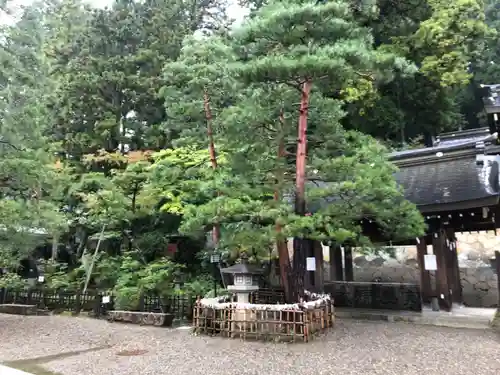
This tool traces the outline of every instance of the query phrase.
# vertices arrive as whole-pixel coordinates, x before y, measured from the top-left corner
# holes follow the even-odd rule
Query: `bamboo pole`
[[[103,237],[106,224],[103,224],[99,239],[93,257],[89,270],[86,277],[86,281],[84,286],[83,293],[85,293],[87,289],[88,285],[97,256]]]

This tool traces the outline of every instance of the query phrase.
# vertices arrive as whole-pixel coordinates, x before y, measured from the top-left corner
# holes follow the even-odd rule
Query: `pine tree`
[[[273,1],[259,10],[254,18],[235,35],[237,42],[242,46],[247,59],[239,65],[238,75],[250,82],[283,83],[293,86],[300,92],[298,111],[295,180],[295,213],[300,216],[306,215],[307,146],[308,118],[311,101],[311,90],[323,88],[327,86],[329,90],[342,90],[350,86],[358,86],[362,83],[370,85],[376,79],[384,78],[391,73],[393,66],[402,70],[407,68],[407,61],[373,49],[373,39],[368,28],[360,26],[349,3],[344,1],[332,1],[324,3],[299,0],[295,1]],[[293,273],[292,279],[296,283],[292,289],[300,294],[304,287],[305,263],[307,256],[312,255],[312,249],[307,239],[295,239],[294,244]],[[371,6],[360,10],[367,13],[371,13]]]
[[[164,70],[164,80],[166,84],[159,94],[164,97],[168,120],[166,124],[168,132],[175,132],[180,138],[180,144],[199,145],[208,144],[211,166],[216,171],[218,167],[217,150],[215,144],[217,115],[228,103],[231,98],[230,92],[236,89],[234,82],[227,72],[229,64],[234,61],[234,53],[228,46],[223,43],[223,37],[219,35],[214,35],[201,39],[193,37],[186,39],[179,58],[175,61],[165,65]],[[212,240],[214,245],[218,244],[221,236],[219,224],[214,224],[212,231]]]
[[[44,106],[43,98],[52,85],[47,78],[47,67],[43,58],[42,50],[45,31],[42,25],[43,11],[35,7],[28,7],[21,13],[17,22],[13,25],[4,27],[0,49],[0,57],[3,68],[1,74],[0,99],[0,266],[16,270],[22,258],[30,258],[32,249],[42,241],[39,237],[56,236],[66,228],[65,218],[53,200],[58,191],[58,173],[54,168],[54,159],[44,134],[46,122],[49,115]]]

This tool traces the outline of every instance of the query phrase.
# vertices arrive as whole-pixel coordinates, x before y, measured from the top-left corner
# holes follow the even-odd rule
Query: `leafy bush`
[[[113,291],[115,296],[115,309],[131,310],[139,308],[140,296],[145,294],[156,295],[163,299],[165,299],[177,293],[174,283],[174,279],[181,270],[182,266],[173,262],[168,258],[163,258],[148,264],[146,264],[137,259],[137,253],[126,253],[122,258],[122,262],[119,271],[119,275]]]
[[[209,275],[203,274],[201,275],[195,276],[189,281],[184,284],[183,291],[188,294],[194,297],[198,295],[204,296],[212,290],[213,286],[213,278]]]
[[[13,290],[19,290],[24,288],[28,286],[27,281],[23,279],[18,275],[14,273],[7,273],[1,276],[0,277],[0,288],[7,288]]]

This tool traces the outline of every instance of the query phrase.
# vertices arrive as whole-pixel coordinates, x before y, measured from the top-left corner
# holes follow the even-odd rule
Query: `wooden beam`
[[[322,245],[320,241],[314,241],[314,254],[316,262],[315,282],[316,290],[321,293],[324,291],[324,268],[323,249]]]
[[[458,262],[458,255],[456,247],[456,239],[454,227],[450,227],[445,230],[446,239],[445,248],[447,267],[448,283],[452,293],[452,302],[462,304],[462,288],[461,284],[459,267]]]
[[[345,281],[354,281],[353,262],[352,246],[346,245],[344,247],[344,256],[345,276]]]
[[[341,248],[338,244],[333,244],[329,246],[330,270],[330,281],[344,281],[343,269],[342,254]]]
[[[446,247],[446,235],[444,230],[439,230],[433,238],[433,251],[436,256],[437,265],[436,278],[436,292],[440,307],[441,308],[447,311],[451,311],[452,301],[450,290],[450,286],[448,282],[447,262],[446,251],[449,251]]]
[[[451,246],[451,252],[452,262],[451,266],[453,270],[453,278],[454,282],[453,289],[453,302],[461,304],[463,303],[463,291],[461,283],[460,272],[458,257],[457,247],[455,239],[453,239],[450,244]]]
[[[498,294],[498,311],[500,311],[500,251],[495,251],[495,262],[497,278]]]
[[[422,299],[423,303],[431,303],[432,291],[430,275],[429,271],[425,269],[424,259],[427,252],[427,243],[425,237],[420,237],[417,246],[417,257],[420,274],[420,283]]]

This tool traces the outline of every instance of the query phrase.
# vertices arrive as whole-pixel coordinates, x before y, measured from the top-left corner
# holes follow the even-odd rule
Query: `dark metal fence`
[[[150,312],[162,312],[174,314],[175,318],[191,320],[192,318],[193,310],[195,299],[190,296],[184,295],[180,295],[164,298],[157,296],[153,296],[145,295],[140,302],[139,311]]]
[[[13,303],[31,305],[35,305],[38,309],[52,311],[56,310],[67,311],[77,314],[83,311],[91,312],[96,317],[105,317],[108,311],[114,309],[114,296],[108,293],[104,293],[96,291],[88,291],[84,293],[72,291],[56,291],[44,289],[28,289],[20,290],[4,289],[0,288],[0,304],[9,304]],[[147,312],[161,312],[172,313],[176,319],[192,319],[193,308],[195,300],[189,296],[182,295],[165,298],[160,298],[159,296],[145,295],[140,298],[138,311]],[[109,303],[103,303],[103,296],[109,296]]]
[[[263,288],[250,294],[250,303],[263,304],[285,304],[285,295],[283,289],[277,288]]]
[[[325,283],[324,290],[333,297],[335,306],[339,307],[419,311],[423,310],[420,289],[418,284],[394,283],[345,282],[338,281]],[[7,289],[0,289],[0,303],[14,303],[34,305],[43,310],[58,310],[69,311],[77,314],[83,311],[91,312],[94,317],[105,317],[108,310],[114,310],[114,296],[95,291],[88,291],[84,293],[69,291],[57,291],[42,289],[27,289],[18,291]],[[191,320],[195,298],[187,295],[181,295],[164,298],[153,295],[144,295],[140,300],[138,309],[135,311],[172,313],[176,319],[185,320]],[[268,288],[259,290],[251,294],[250,299],[251,303],[274,304],[285,303],[284,291],[280,288]],[[110,296],[109,303],[103,303],[103,296]]]
[[[325,283],[324,288],[326,293],[330,294],[334,299],[334,303],[336,307],[394,310],[407,311],[422,311],[422,302],[420,288],[418,284],[401,283],[361,282],[349,282],[336,281]]]
[[[0,303],[8,304],[12,303],[32,305],[36,305],[38,309],[53,310],[61,310],[74,312],[87,311],[92,311],[96,310],[96,305],[101,304],[102,295],[94,291],[90,291],[85,293],[81,293],[72,291],[52,291],[44,289],[26,289],[20,290],[4,289],[0,289]]]

